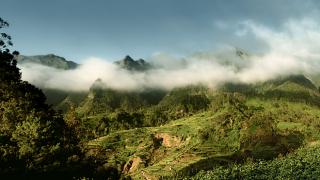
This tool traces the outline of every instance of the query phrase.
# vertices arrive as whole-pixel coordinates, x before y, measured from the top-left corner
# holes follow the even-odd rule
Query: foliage
[[[76,154],[81,155],[77,142],[73,142],[67,137],[73,134],[68,134],[70,129],[65,123],[61,115],[52,110],[52,108],[45,104],[45,97],[41,90],[28,83],[21,80],[21,74],[16,65],[16,60],[17,52],[11,53],[6,47],[12,43],[8,41],[7,43],[1,43],[0,56],[0,125],[0,172],[3,176],[12,175],[18,176],[22,175],[41,174],[59,170],[60,171],[65,171],[68,164],[68,158]],[[0,18],[0,29],[9,25]],[[5,40],[10,40],[11,36],[5,36],[2,34],[1,42]]]
[[[212,179],[212,180],[219,179],[318,179],[320,176],[319,164],[320,162],[320,149],[318,145],[313,147],[309,147],[303,148],[291,154],[286,157],[278,158],[271,161],[260,161],[254,163],[250,162],[243,164],[234,164],[228,167],[221,166],[207,172],[203,171],[199,173],[195,176],[189,179],[199,180]]]
[[[7,52],[9,51],[8,46],[12,46],[13,45],[11,41],[11,36],[6,33],[2,32],[0,34],[0,50],[3,51]],[[0,19],[0,29],[5,28],[9,26],[9,23],[1,18]]]
[[[64,118],[45,103],[46,98],[41,90],[28,83],[21,80],[21,74],[16,65],[18,52],[10,53],[11,37],[1,32],[0,42],[0,174],[5,176],[14,174],[32,176],[37,175],[46,177],[50,174],[60,173],[62,177],[75,177],[84,176],[100,178],[121,178],[121,173],[136,178],[145,173],[160,178],[186,176],[203,169],[215,168],[214,170],[197,174],[193,179],[291,179],[296,178],[307,179],[318,178],[320,173],[317,167],[319,163],[319,147],[308,147],[293,153],[298,148],[320,140],[320,126],[319,117],[320,95],[316,87],[304,76],[290,76],[262,83],[248,85],[240,84],[225,84],[222,88],[215,90],[199,85],[176,88],[168,92],[161,90],[149,89],[134,92],[120,91],[102,87],[99,78],[92,86],[89,93],[76,94],[47,90],[47,94],[57,96],[49,100],[65,110]],[[117,63],[131,71],[143,71],[150,67],[143,60],[135,61],[128,57],[123,61]],[[63,64],[55,64],[62,68],[74,68],[62,58]],[[0,18],[0,30],[9,24]],[[54,59],[62,59],[52,55],[48,56]],[[44,63],[41,57],[33,57]]]

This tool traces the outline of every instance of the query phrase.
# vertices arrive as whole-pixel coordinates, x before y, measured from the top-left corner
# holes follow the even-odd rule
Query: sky
[[[253,35],[248,35],[242,26],[248,22],[254,22],[275,31],[281,31],[284,23],[293,19],[297,20],[305,18],[311,18],[316,21],[320,20],[318,9],[320,8],[320,1],[312,0],[199,0],[80,0],[0,0],[0,16],[9,22],[10,26],[6,31],[13,37],[14,49],[25,55],[36,55],[53,53],[72,61],[81,62],[90,57],[97,57],[110,60],[116,60],[121,59],[128,54],[135,58],[146,58],[159,53],[168,53],[177,56],[184,56],[200,51],[209,51],[218,49],[222,46],[229,46],[242,48],[250,52],[266,51],[267,46]]]

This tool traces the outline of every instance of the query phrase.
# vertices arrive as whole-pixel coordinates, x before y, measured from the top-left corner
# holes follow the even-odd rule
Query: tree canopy
[[[11,37],[5,33],[1,31],[0,44],[0,134],[0,174],[5,175],[20,174],[18,175],[34,173],[39,174],[54,171],[62,167],[66,167],[68,162],[68,157],[79,153],[77,149],[77,142],[72,142],[73,136],[69,128],[65,123],[62,116],[45,103],[46,98],[42,91],[29,83],[21,80],[21,73],[17,66],[16,56],[19,53],[15,52],[11,53],[7,46],[12,46]],[[10,25],[7,22],[0,18],[0,30]]]

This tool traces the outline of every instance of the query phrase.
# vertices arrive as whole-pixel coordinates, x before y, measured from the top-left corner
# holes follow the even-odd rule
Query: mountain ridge
[[[46,55],[38,55],[30,56],[20,55],[17,57],[17,61],[19,64],[28,63],[32,63],[39,64],[55,68],[60,69],[68,70],[77,68],[80,65],[72,61],[67,60],[63,57],[52,54],[48,54]]]
[[[131,71],[144,71],[150,69],[152,67],[150,63],[146,62],[144,59],[140,59],[136,60],[132,59],[128,54],[124,59],[113,62],[122,68]]]

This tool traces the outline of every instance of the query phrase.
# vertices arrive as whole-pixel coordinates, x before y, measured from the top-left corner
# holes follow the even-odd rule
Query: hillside
[[[320,1],[315,0],[299,1],[208,0],[196,1],[170,0],[144,1],[71,1],[56,0],[50,1],[2,0],[1,5],[0,28],[0,180],[30,179],[37,180],[217,180],[320,180]]]
[[[218,168],[221,172],[234,172],[234,167],[249,168],[248,160],[254,163],[262,161],[273,166],[276,162],[281,162],[278,157],[290,158],[291,154],[297,152],[308,152],[309,144],[317,144],[320,139],[320,126],[319,122],[320,114],[320,94],[315,84],[304,75],[290,75],[259,83],[251,84],[229,83],[224,84],[218,88],[212,89],[202,85],[191,85],[170,90],[148,89],[140,91],[121,91],[101,86],[101,80],[97,79],[92,85],[88,92],[73,92],[47,89],[43,91],[48,97],[47,101],[52,103],[56,109],[63,110],[66,119],[71,119],[85,145],[85,157],[89,159],[97,159],[96,169],[107,171],[112,170],[111,177],[130,177],[134,179],[146,179],[177,178],[187,177],[191,178],[214,177],[219,171],[211,171]],[[142,60],[133,60],[129,55],[122,60],[114,62],[121,68],[131,71],[145,71],[153,66]],[[244,61],[248,54],[238,50],[235,55]],[[202,54],[203,59],[208,55]],[[211,170],[206,173],[202,170]],[[236,67],[241,69],[241,64]]]
[[[75,69],[78,65],[78,64],[72,61],[69,61],[62,57],[54,55],[55,54],[50,54],[46,55],[42,55],[30,56],[19,55],[17,59],[18,64],[29,63],[39,64],[43,65],[59,69],[69,70],[70,69]]]
[[[303,76],[290,76],[276,80],[255,85],[227,85],[216,91],[204,87],[194,86],[175,89],[167,93],[158,104],[149,107],[141,106],[137,120],[127,108],[122,108],[120,113],[110,116],[106,113],[96,113],[90,119],[90,123],[98,138],[89,142],[88,146],[89,152],[105,152],[100,155],[105,163],[104,168],[117,168],[118,172],[126,176],[130,176],[136,179],[151,178],[155,179],[162,178],[183,177],[194,174],[199,171],[227,165],[237,162],[241,163],[250,158],[254,160],[270,160],[294,151],[304,145],[318,141],[320,137],[318,124],[320,115],[319,106],[320,94],[312,83]],[[125,127],[114,124],[117,122],[130,123]],[[154,113],[157,120],[150,119]],[[106,128],[102,133],[101,128]],[[127,116],[123,116],[127,110]],[[83,121],[89,121],[86,117]]]
[[[240,162],[247,158],[268,160],[289,152],[306,144],[314,142],[319,140],[319,119],[320,114],[318,108],[299,103],[295,103],[280,101],[265,101],[254,98],[250,99],[244,99],[236,94],[220,94],[215,98],[220,98],[223,102],[219,108],[217,102],[215,107],[210,108],[206,111],[173,121],[163,126],[141,128],[115,132],[103,137],[98,138],[88,144],[90,148],[101,148],[108,154],[105,154],[107,166],[115,166],[120,167],[119,171],[138,179],[145,177],[152,177],[156,179],[163,177],[175,177],[191,175],[200,170],[210,169],[216,166],[225,165],[234,162]]]

